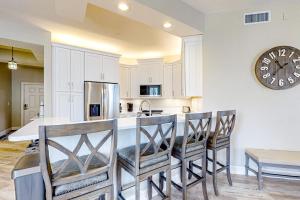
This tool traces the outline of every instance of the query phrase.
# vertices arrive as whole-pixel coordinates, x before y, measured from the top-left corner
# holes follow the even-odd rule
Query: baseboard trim
[[[0,132],[0,137],[7,135],[12,129],[13,128],[9,128],[7,129],[6,129]]]

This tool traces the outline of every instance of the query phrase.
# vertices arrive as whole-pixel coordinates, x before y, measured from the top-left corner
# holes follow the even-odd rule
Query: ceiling
[[[288,4],[293,5],[291,4],[295,3],[299,4],[299,0],[180,0],[182,1],[193,7],[198,10],[206,14],[212,13],[225,12],[235,11],[240,10],[253,9],[258,8],[263,9],[264,6],[269,6],[273,4],[282,3],[288,5]]]
[[[53,42],[64,43],[72,45],[120,54],[125,58],[133,58],[137,59],[163,57],[177,55],[181,53],[181,38],[174,35],[182,35],[198,33],[199,31],[175,20],[152,9],[137,3],[132,0],[128,0],[130,3],[130,11],[125,13],[118,10],[117,7],[118,0],[21,0],[1,1],[0,10],[9,15],[13,15],[23,21],[27,22],[47,31],[51,32]],[[163,29],[162,24],[170,19],[173,23],[173,27],[167,31]],[[153,24],[147,25],[141,21],[147,21],[152,20]],[[135,20],[140,15],[142,20]],[[13,9],[15,12],[8,12]]]
[[[26,43],[15,41],[3,39],[0,39],[0,62],[6,63],[11,60],[12,56],[12,45],[14,48],[14,59],[17,63],[19,65],[34,67],[43,67],[44,59],[43,46],[42,46]]]

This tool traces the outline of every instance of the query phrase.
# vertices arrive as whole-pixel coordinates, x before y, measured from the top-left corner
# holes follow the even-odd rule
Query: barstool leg
[[[192,172],[193,170],[193,161],[189,161],[189,168]],[[192,175],[189,171],[188,176],[189,181],[192,177]]]
[[[140,181],[138,175],[135,179],[135,200],[140,200]]]
[[[148,199],[151,200],[152,198],[152,184],[151,180],[152,182],[152,177],[151,176],[147,178],[147,185]]]
[[[166,172],[166,193],[167,199],[171,199],[171,168],[169,168]],[[164,191],[162,190],[161,190],[162,192]]]
[[[213,149],[213,170],[212,174],[213,178],[213,183],[215,195],[218,196],[219,194],[217,186],[217,150],[215,149]]]
[[[226,169],[228,182],[230,186],[232,186],[232,182],[230,168],[230,147],[229,145],[226,149],[226,163],[227,167]]]
[[[183,198],[182,198],[183,200],[187,200],[187,179],[186,175],[187,167],[187,163],[184,159],[182,162],[181,171],[182,188],[182,192]]]
[[[202,157],[202,176],[204,180],[202,181],[202,185],[203,195],[205,200],[208,200],[207,188],[206,183],[206,171],[207,173],[206,166],[207,168],[206,163],[207,161],[206,154],[205,152],[204,155]]]
[[[160,172],[159,175],[159,188],[162,192],[163,191],[164,185],[164,179],[163,181],[164,172]]]
[[[121,179],[122,175],[121,171],[121,167],[119,163],[117,163],[117,195],[119,196],[120,195],[122,191],[121,190],[121,184],[122,186]]]
[[[111,186],[110,189],[110,193],[108,195],[108,200],[114,200],[114,186]]]

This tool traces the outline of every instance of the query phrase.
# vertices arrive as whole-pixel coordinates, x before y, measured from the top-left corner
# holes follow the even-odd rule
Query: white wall
[[[257,58],[266,50],[278,45],[290,45],[300,49],[300,5],[292,5],[287,9],[283,1],[283,5],[276,5],[272,7],[262,7],[256,10],[250,11],[265,10],[272,10],[272,23],[255,25],[244,26],[243,21],[243,11],[238,12],[214,14],[206,15],[206,28],[204,40],[204,93],[203,104],[204,110],[210,110],[237,109],[237,120],[232,139],[232,165],[244,166],[244,150],[249,147],[262,148],[296,150],[300,150],[300,132],[299,128],[300,120],[300,84],[294,88],[282,91],[273,91],[262,86],[257,80],[254,73],[254,66]],[[283,20],[282,13],[284,12],[286,20]]]
[[[36,44],[44,46],[44,72],[45,76],[44,85],[45,98],[44,96],[45,106],[45,116],[51,116],[52,112],[52,92],[51,85],[52,79],[51,60],[51,36],[50,32],[45,31],[39,28],[25,22],[20,19],[14,18],[4,13],[0,12],[0,38],[8,39],[13,40],[29,43]]]

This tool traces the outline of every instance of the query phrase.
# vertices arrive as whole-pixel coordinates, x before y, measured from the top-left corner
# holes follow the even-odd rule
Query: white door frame
[[[44,88],[44,83],[42,82],[21,82],[21,127],[23,127],[24,123],[24,108],[23,110],[24,102],[24,91],[25,85],[29,85],[27,84],[34,85],[42,85]]]

